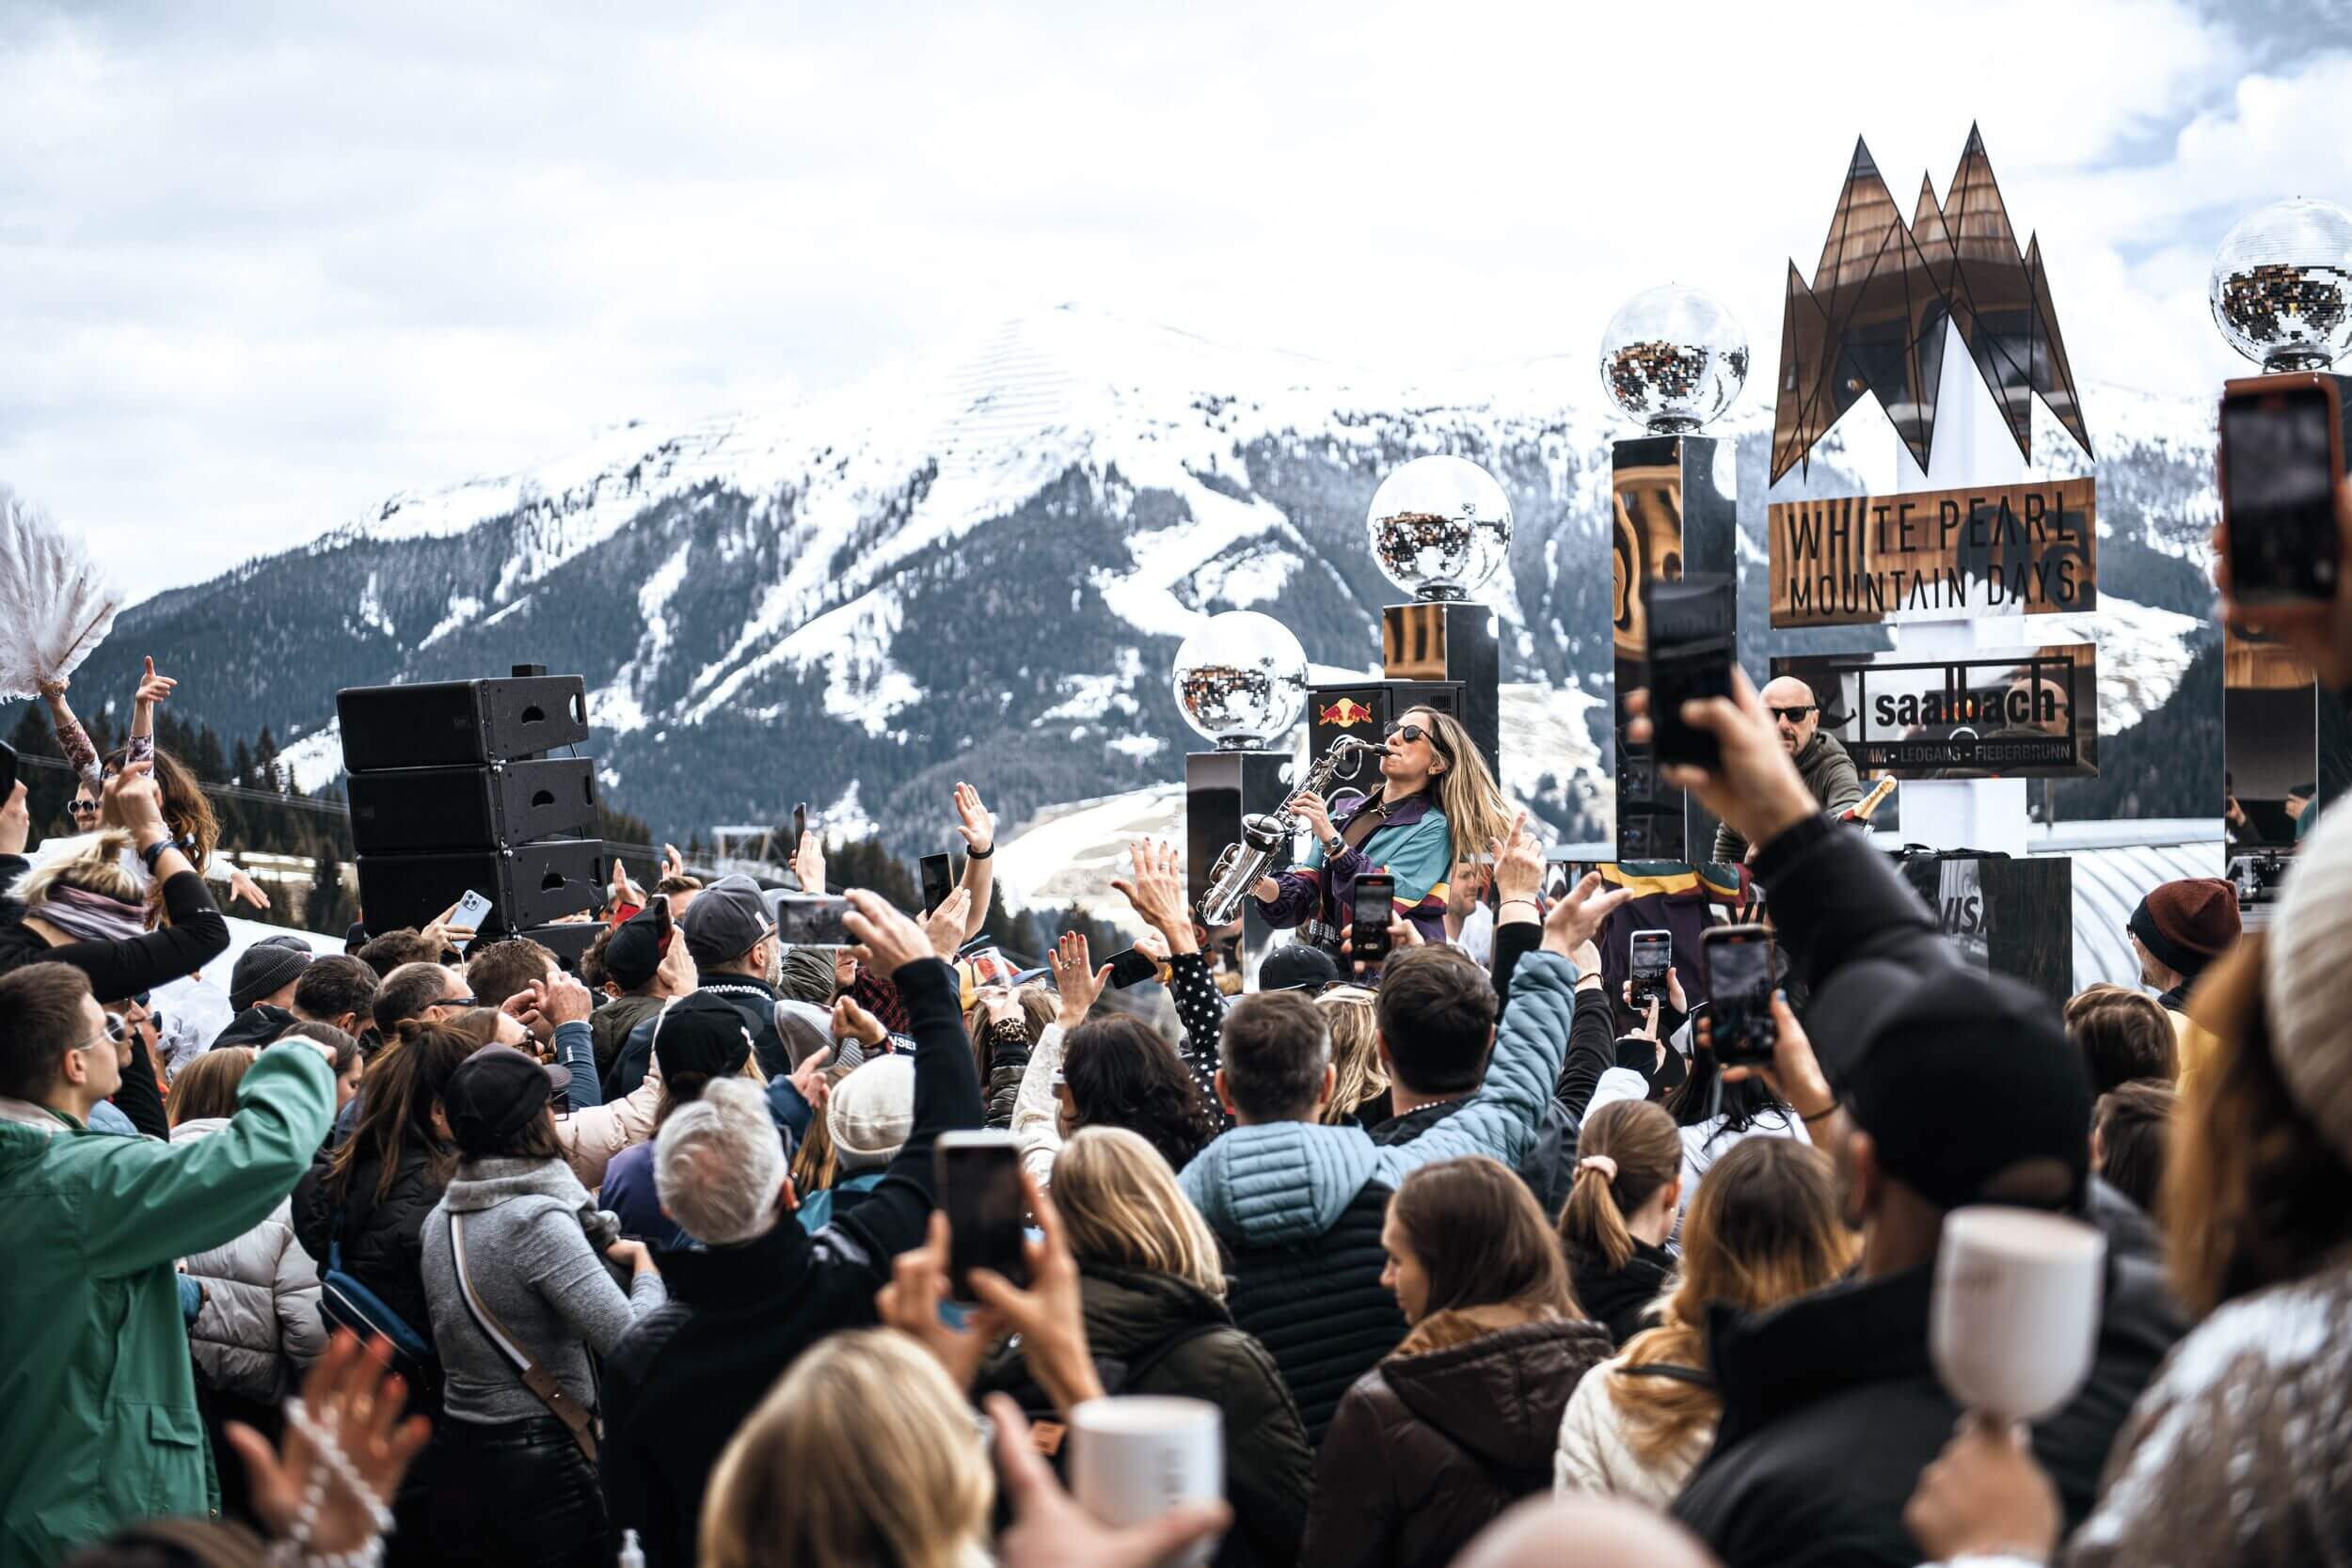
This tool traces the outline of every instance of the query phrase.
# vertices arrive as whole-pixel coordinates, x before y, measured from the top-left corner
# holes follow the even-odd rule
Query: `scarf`
[[[79,941],[123,941],[145,933],[145,907],[76,887],[54,884],[47,889],[42,902],[26,912]]]

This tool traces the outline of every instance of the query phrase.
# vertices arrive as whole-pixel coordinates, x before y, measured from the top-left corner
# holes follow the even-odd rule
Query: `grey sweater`
[[[514,1421],[549,1414],[524,1384],[513,1361],[477,1328],[459,1287],[450,1239],[452,1214],[463,1214],[472,1287],[509,1337],[548,1370],[583,1407],[594,1407],[596,1392],[589,1354],[608,1354],[630,1325],[664,1305],[667,1293],[659,1274],[640,1274],[625,1295],[582,1225],[596,1212],[592,1199],[562,1160],[467,1159],[422,1227],[422,1276],[430,1306],[434,1338],[444,1370],[444,1413],[449,1418],[485,1423]]]

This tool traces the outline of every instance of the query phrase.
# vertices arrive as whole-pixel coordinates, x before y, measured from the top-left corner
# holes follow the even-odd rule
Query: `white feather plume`
[[[36,696],[40,681],[68,676],[108,636],[123,597],[78,540],[68,537],[47,515],[6,484],[0,484],[0,700]]]

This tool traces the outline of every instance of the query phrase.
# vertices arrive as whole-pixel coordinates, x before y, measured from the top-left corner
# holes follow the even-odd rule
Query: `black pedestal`
[[[1225,751],[1187,754],[1185,843],[1187,894],[1197,911],[1206,893],[1216,860],[1227,847],[1241,842],[1240,823],[1246,815],[1278,812],[1290,794],[1288,777],[1295,760],[1286,752]],[[1242,914],[1241,964],[1246,985],[1253,989],[1258,968],[1273,934],[1258,914],[1253,901],[1245,900]],[[1284,854],[1270,870],[1270,874],[1287,867],[1290,858]]]
[[[1728,447],[1704,436],[1661,436],[1619,440],[1613,447],[1613,637],[1616,698],[1616,819],[1619,860],[1706,861],[1711,847],[1714,819],[1679,791],[1660,786],[1647,746],[1632,747],[1625,739],[1624,696],[1646,684],[1647,632],[1643,621],[1642,588],[1648,580],[1677,580],[1689,572],[1737,576],[1736,489]]]
[[[1478,745],[1490,771],[1500,780],[1500,642],[1496,613],[1486,605],[1470,601],[1423,602],[1385,607],[1383,618],[1383,668],[1393,689],[1410,683],[1446,683],[1458,687],[1454,712]],[[1408,689],[1391,690],[1395,706],[1399,711],[1423,698]]]
[[[1944,932],[1967,961],[1981,969],[2026,982],[2061,1006],[2074,991],[2071,861],[2059,856],[2020,857],[1963,853],[1915,853],[1899,862],[1906,879],[1934,912]]]

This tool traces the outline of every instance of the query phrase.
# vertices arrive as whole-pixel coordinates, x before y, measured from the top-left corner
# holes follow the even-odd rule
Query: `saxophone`
[[[1286,805],[1282,811],[1245,816],[1241,826],[1242,841],[1226,847],[1212,868],[1209,886],[1199,906],[1202,925],[1213,930],[1237,918],[1251,889],[1267,875],[1276,859],[1295,839],[1300,820]],[[1292,792],[1292,796],[1307,792],[1327,796],[1336,780],[1353,777],[1364,754],[1386,752],[1382,745],[1343,736],[1336,737],[1327,751]]]

